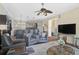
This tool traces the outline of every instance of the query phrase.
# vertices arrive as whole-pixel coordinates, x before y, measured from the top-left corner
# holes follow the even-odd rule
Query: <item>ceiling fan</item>
[[[47,16],[48,13],[53,13],[53,12],[45,8],[44,7],[44,3],[41,3],[42,7],[39,11],[34,11],[37,12],[37,15],[44,14],[42,15]]]

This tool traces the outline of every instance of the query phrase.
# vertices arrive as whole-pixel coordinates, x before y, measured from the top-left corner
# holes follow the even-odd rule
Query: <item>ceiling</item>
[[[54,16],[57,15],[61,14],[72,9],[79,7],[79,4],[77,3],[45,3],[44,6],[46,9],[53,11],[53,14],[48,14],[48,16],[42,16],[44,15],[37,16],[35,12],[35,11],[40,10],[41,6],[42,8],[41,3],[2,3],[2,5],[5,9],[10,17],[15,18],[13,19],[22,20],[20,19],[25,20],[38,20],[45,19],[49,19]]]

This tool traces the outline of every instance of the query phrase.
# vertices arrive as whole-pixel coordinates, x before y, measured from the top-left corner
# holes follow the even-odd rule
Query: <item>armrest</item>
[[[13,48],[22,47],[23,45],[23,47],[27,45],[24,43],[18,43],[20,44],[16,44],[5,47],[2,48],[4,49],[8,49]]]
[[[25,42],[25,39],[16,39],[16,37],[15,36],[11,36],[13,42]]]
[[[20,41],[19,39],[12,42],[15,43],[20,43],[25,42],[25,39],[21,39]]]

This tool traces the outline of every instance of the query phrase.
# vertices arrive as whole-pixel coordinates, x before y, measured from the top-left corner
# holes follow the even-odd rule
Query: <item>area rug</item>
[[[34,53],[34,49],[31,47],[27,47],[26,50],[26,52],[20,53],[15,53],[14,49],[13,51],[10,51],[6,54],[9,55],[28,55],[32,53]]]
[[[21,55],[28,55],[34,53],[34,49],[31,47],[27,47],[29,48],[25,48],[27,49],[26,52],[25,52]]]

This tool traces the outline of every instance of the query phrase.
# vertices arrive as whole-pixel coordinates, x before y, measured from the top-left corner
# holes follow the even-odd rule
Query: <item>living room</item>
[[[49,3],[28,3],[30,4],[24,3],[10,3],[12,4],[6,3],[1,3],[0,6],[0,28],[1,38],[0,40],[3,41],[3,43],[1,43],[0,47],[2,47],[1,53],[5,53],[0,55],[5,55],[34,55],[79,55],[79,20],[78,22],[79,16],[79,4],[77,3],[71,3],[73,4],[67,3],[63,3],[65,4],[59,3],[60,4],[56,3],[57,4]],[[42,4],[44,8],[44,5],[47,10],[50,10],[54,13],[41,14],[41,12],[38,16],[38,12],[34,12],[40,10],[42,8]],[[10,42],[7,43],[6,39],[7,37],[5,36],[7,29],[8,31],[7,35],[8,34],[9,34],[10,40],[15,41],[17,41],[16,44],[14,44]],[[6,42],[4,45],[4,40]],[[27,6],[25,7],[24,7],[22,6]],[[30,15],[33,14],[35,15]],[[64,28],[61,27],[63,26]],[[63,29],[65,28],[66,30]],[[26,7],[28,6],[30,7]],[[2,18],[3,16],[3,20]],[[52,7],[54,8],[51,8]],[[6,52],[3,52],[4,51]]]

